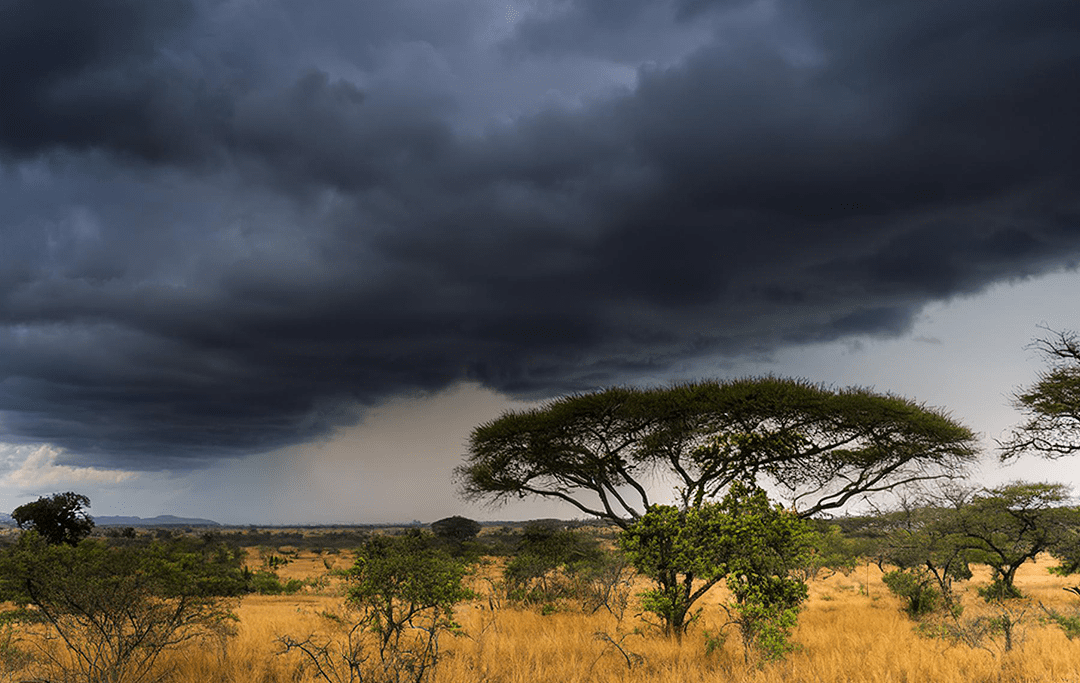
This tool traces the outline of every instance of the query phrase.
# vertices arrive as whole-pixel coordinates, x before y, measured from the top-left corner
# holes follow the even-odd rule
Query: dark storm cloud
[[[551,56],[578,54],[601,56],[619,59],[656,59],[657,48],[674,36],[685,35],[686,24],[707,14],[738,11],[751,4],[751,0],[625,0],[621,2],[606,2],[602,0],[579,0],[567,3],[540,0],[536,3],[540,11],[523,19],[516,27],[514,38],[504,46],[508,54],[520,56],[523,52]],[[658,34],[655,27],[661,22],[669,24],[666,34]]]
[[[160,48],[194,17],[194,8],[188,0],[145,2],[138,0],[6,0],[0,7],[0,63],[4,72],[0,84],[0,150],[23,156],[54,148],[82,150],[100,146],[154,160],[180,156],[192,140],[175,134],[192,128],[175,125],[185,117],[193,116],[206,121],[212,119],[212,98],[170,61]]]
[[[86,3],[0,3],[0,164],[0,202],[0,426],[9,441],[47,441],[66,448],[71,461],[148,469],[184,467],[322,437],[384,398],[469,379],[518,396],[537,397],[663,374],[683,360],[744,354],[859,335],[902,335],[925,303],[1076,263],[1080,250],[1079,142],[1080,5],[1073,2],[847,2],[574,2],[525,8],[512,28],[502,6],[471,3],[156,3],[98,0]],[[563,62],[585,68],[636,70],[635,87],[561,92],[573,105],[537,105]],[[523,73],[541,90],[497,108],[477,127],[470,106],[521,92]],[[675,58],[679,35],[700,40]]]

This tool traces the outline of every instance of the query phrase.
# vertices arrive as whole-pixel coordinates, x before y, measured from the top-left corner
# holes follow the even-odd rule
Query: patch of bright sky
[[[9,512],[23,503],[31,501],[42,495],[71,490],[78,492],[92,491],[96,494],[108,490],[122,490],[139,481],[142,475],[129,471],[91,467],[78,467],[59,463],[61,452],[48,444],[21,445],[0,444],[0,512]],[[154,495],[161,496],[155,490]]]
[[[996,484],[1016,479],[1063,481],[1080,492],[1080,462],[1067,461],[1050,462],[1029,456],[1003,466],[997,462],[995,439],[1004,439],[1022,417],[1010,404],[1012,392],[1031,384],[1048,363],[1029,346],[1034,339],[1047,333],[1041,327],[1057,330],[1077,330],[1080,326],[1080,273],[1074,270],[1019,282],[998,284],[977,295],[932,304],[924,310],[910,333],[898,339],[868,339],[788,349],[778,354],[773,360],[739,368],[739,374],[771,373],[802,377],[839,386],[857,385],[898,394],[944,409],[979,435],[985,453],[982,464],[971,478],[981,484]]]

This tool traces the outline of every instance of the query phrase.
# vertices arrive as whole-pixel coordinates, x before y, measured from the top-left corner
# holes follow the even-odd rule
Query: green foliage
[[[791,576],[794,568],[805,564],[807,556],[812,550],[812,534],[804,521],[779,507],[770,505],[764,491],[734,485],[721,504],[730,521],[726,535],[730,543],[729,556],[725,564],[726,584],[736,600],[728,608],[740,630],[747,659],[752,650],[765,660],[780,659],[796,647],[789,640],[802,604],[808,596],[806,583]]]
[[[902,569],[921,584],[936,584],[933,601],[950,612],[961,609],[953,588],[954,581],[965,581],[973,577],[969,564],[979,558],[977,541],[967,536],[963,531],[962,514],[970,494],[965,491],[955,490],[950,492],[951,506],[928,505],[919,507],[908,507],[885,516],[893,527],[883,554],[891,563]],[[919,618],[934,607],[925,608],[918,606],[921,598],[917,593],[908,590],[897,594],[910,600],[906,610],[914,618]]]
[[[624,529],[620,545],[636,567],[655,581],[656,587],[642,596],[644,609],[658,617],[665,632],[680,638],[693,618],[692,605],[714,584],[725,577],[738,597],[729,612],[742,631],[745,647],[780,656],[806,587],[788,575],[794,570],[815,571],[807,529],[798,520],[845,507],[853,498],[956,476],[976,457],[974,434],[944,414],[904,398],[853,388],[839,390],[799,380],[764,377],[725,381],[708,381],[654,389],[615,388],[561,398],[532,410],[508,412],[472,431],[466,463],[456,470],[465,496],[497,502],[529,496],[559,500]],[[678,500],[675,506],[653,505],[648,491],[657,478],[671,480]],[[792,513],[771,507],[758,486],[768,484],[788,502]],[[821,562],[850,567],[850,558],[821,558]],[[820,539],[822,543],[838,542],[836,535]],[[528,572],[516,566],[510,574]]]
[[[682,511],[673,506],[655,505],[619,538],[620,547],[639,572],[654,580],[657,588],[641,593],[642,609],[657,616],[665,633],[679,637],[685,632],[692,618],[689,613],[692,604],[725,575],[723,564],[731,540],[724,537],[726,516],[718,503],[707,503],[697,508]],[[695,590],[694,580],[702,582]]]
[[[904,611],[913,619],[920,619],[932,613],[938,608],[941,598],[940,592],[933,587],[933,579],[922,572],[911,570],[896,570],[885,574],[882,578],[891,593],[905,600]]]
[[[305,585],[304,581],[297,579],[288,579],[283,585],[283,593],[289,595],[295,594]]]
[[[357,605],[373,607],[377,614],[378,631],[387,633],[400,630],[407,621],[419,611],[434,611],[449,617],[453,605],[473,595],[461,583],[468,567],[443,551],[432,547],[427,537],[415,530],[400,536],[373,536],[360,550],[356,562],[348,574],[351,584],[348,595],[350,601]]]
[[[987,602],[1021,597],[1013,583],[1017,570],[1043,552],[1052,552],[1062,563],[1052,571],[1068,573],[1080,563],[1080,509],[1065,504],[1069,499],[1068,488],[1062,484],[1014,482],[1000,487],[977,490],[952,489],[946,493],[947,504],[909,507],[880,517],[879,525],[891,529],[882,558],[902,569],[909,570],[923,579],[934,578],[943,606],[950,610],[958,608],[952,582],[971,579],[970,563],[990,566],[994,576],[993,584],[978,589]]]
[[[415,530],[400,536],[375,536],[365,544],[349,574],[351,584],[348,594],[348,601],[363,613],[363,623],[379,636],[379,657],[385,671],[405,668],[417,674],[416,682],[437,662],[439,632],[458,628],[452,619],[453,605],[474,595],[462,585],[468,568],[463,562],[432,546],[429,538]]]
[[[125,528],[115,527],[107,528],[105,534],[107,538],[115,540],[116,542],[129,541],[134,541],[137,537],[137,533],[134,527],[123,527]]]
[[[981,586],[977,588],[977,594],[986,602],[991,603],[1005,600],[1022,598],[1023,594],[1020,590],[1010,583],[1006,583],[1003,579],[1000,574],[996,574],[991,583],[986,586]]]
[[[734,599],[726,608],[740,631],[748,656],[752,649],[767,659],[779,657],[789,650],[789,636],[808,591],[804,583],[790,576],[794,568],[804,563],[811,548],[812,534],[806,522],[770,503],[762,490],[736,482],[720,503],[706,503],[683,512],[671,506],[654,506],[620,537],[620,545],[639,571],[656,581],[656,588],[642,594],[642,608],[658,616],[666,633],[679,636],[694,618],[689,609],[714,584],[724,578]]]
[[[89,497],[72,492],[54,494],[48,497],[41,497],[36,501],[18,507],[10,514],[21,529],[33,529],[48,543],[74,545],[90,534],[94,527],[94,522],[82,509],[90,507]]]
[[[241,594],[244,585],[239,556],[224,546],[207,544],[183,537],[167,543],[154,542],[146,546],[114,547],[87,538],[76,545],[47,543],[38,533],[29,530],[13,546],[0,553],[0,598],[35,608],[37,619],[44,621],[66,647],[70,658],[45,649],[46,664],[66,680],[72,677],[88,681],[137,682],[161,675],[154,667],[161,652],[191,639],[226,636],[233,616],[222,599]]]
[[[1059,535],[1049,549],[1051,553],[1060,563],[1056,566],[1049,569],[1051,573],[1064,576],[1080,572],[1080,520],[1072,520],[1065,523]]]
[[[329,614],[329,621],[338,631],[337,639],[317,641],[311,636],[301,640],[288,635],[278,639],[287,651],[295,650],[302,653],[318,677],[329,683],[361,681],[375,683],[419,683],[430,679],[439,657],[439,638],[442,633],[459,629],[452,619],[453,605],[474,596],[462,583],[468,568],[465,563],[432,544],[433,539],[417,530],[411,530],[400,536],[373,536],[359,550],[356,562],[346,575],[350,583],[346,614]],[[367,636],[374,636],[373,644]]]
[[[1080,637],[1080,616],[1074,616],[1058,615],[1054,622],[1062,628],[1067,638],[1071,640]]]
[[[582,599],[590,577],[600,572],[605,562],[605,554],[596,540],[576,531],[556,528],[549,525],[533,524],[524,528],[514,556],[507,564],[503,573],[508,599],[528,604],[553,604],[564,599]]]
[[[1013,585],[1017,569],[1028,561],[1033,561],[1039,553],[1060,548],[1074,537],[1080,521],[1080,509],[1065,505],[1069,498],[1069,489],[1063,484],[1015,482],[1010,484],[983,490],[958,510],[958,526],[972,552],[972,561],[988,565],[994,571],[996,585],[985,589],[989,599],[1011,598],[1020,595]]]
[[[709,656],[716,652],[721,650],[725,644],[728,636],[722,631],[714,633],[708,629],[704,629],[703,634],[705,645],[705,655]]]
[[[303,580],[291,579],[283,583],[280,578],[275,572],[268,570],[258,570],[247,575],[246,582],[246,589],[250,592],[266,595],[291,595],[297,593],[305,584]]]
[[[539,496],[567,502],[583,512],[627,528],[652,505],[643,482],[658,475],[672,478],[680,497],[679,508],[687,509],[718,496],[734,481],[752,478],[755,484],[771,483],[806,518],[842,507],[854,497],[916,482],[955,476],[975,457],[974,434],[943,414],[909,400],[858,389],[836,390],[804,381],[767,377],[720,382],[714,381],[651,389],[616,388],[558,399],[534,410],[510,412],[473,430],[466,463],[457,470],[465,496],[500,501],[523,496]]]
[[[271,552],[283,546],[291,546],[300,551],[308,551],[339,552],[345,550],[352,550],[361,545],[369,536],[371,527],[336,527],[314,534],[297,531],[274,529],[262,529],[252,526],[245,530],[217,530],[212,532],[220,541],[239,547],[259,547]]]
[[[745,655],[748,660],[751,651],[756,652],[764,661],[776,661],[799,648],[791,639],[791,634],[797,623],[800,606],[806,597],[806,585],[788,580],[780,582],[783,587],[773,591],[757,593],[758,588],[730,607],[735,617],[735,622],[739,627],[743,638]]]
[[[838,572],[849,574],[854,570],[862,554],[863,547],[843,534],[840,527],[835,524],[821,525],[808,537],[811,547],[801,566],[796,568],[796,572],[803,581],[816,580],[823,570],[832,573]]]
[[[660,618],[662,628],[665,634],[680,637],[697,618],[699,613],[689,614],[689,609],[692,604],[683,587],[679,585],[663,585],[658,582],[657,587],[640,593],[640,604],[643,611],[654,614]]]
[[[1056,571],[1066,573],[1075,566],[1079,548],[1080,510],[1064,504],[1069,500],[1068,488],[1062,484],[1015,482],[998,487],[978,490],[953,489],[946,493],[947,504],[910,507],[882,516],[878,524],[890,530],[882,558],[902,569],[914,570],[935,580],[944,606],[952,610],[957,604],[952,588],[953,581],[971,579],[970,563],[990,566],[994,576],[994,584],[980,589],[980,594],[990,601],[1020,596],[1014,585],[1015,573],[1023,565],[1047,550],[1063,561]]]

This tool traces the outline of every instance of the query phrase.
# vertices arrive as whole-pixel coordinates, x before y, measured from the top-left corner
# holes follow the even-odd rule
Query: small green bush
[[[251,573],[247,586],[249,591],[263,595],[295,594],[304,586],[304,582],[297,579],[290,579],[283,583],[276,573],[268,570],[259,570]]]
[[[553,605],[561,601],[588,599],[591,580],[599,575],[610,561],[608,553],[601,549],[597,541],[579,532],[535,524],[525,527],[515,555],[508,563],[504,571],[504,584],[507,598],[512,601],[537,606]]]
[[[904,611],[913,619],[919,619],[933,612],[940,603],[940,594],[931,584],[931,579],[919,576],[909,571],[901,570],[896,570],[883,575],[883,581],[892,593],[906,601]]]
[[[991,602],[1019,598],[1023,597],[1021,591],[1014,586],[1007,584],[1000,577],[995,579],[992,583],[984,587],[977,588],[978,595],[987,602]]]

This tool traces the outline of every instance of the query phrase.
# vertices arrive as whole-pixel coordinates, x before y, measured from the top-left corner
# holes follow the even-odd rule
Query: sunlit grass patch
[[[1061,628],[1043,618],[1037,602],[1071,615],[1080,605],[1080,598],[1062,589],[1076,583],[1075,577],[1058,577],[1046,572],[1053,561],[1047,558],[1021,568],[1017,583],[1030,598],[1024,603],[1030,607],[1020,626],[1023,632],[1011,653],[989,640],[982,649],[920,635],[916,624],[901,611],[901,601],[888,593],[878,566],[862,564],[849,574],[836,574],[813,582],[793,640],[801,647],[779,663],[745,664],[737,633],[729,627],[722,637],[724,614],[717,605],[727,597],[721,585],[704,598],[702,615],[680,643],[660,636],[630,609],[621,621],[605,611],[589,614],[570,607],[545,616],[537,609],[522,609],[483,598],[458,605],[453,615],[461,630],[441,640],[442,655],[434,680],[440,683],[533,683],[541,680],[574,683],[688,683],[726,681],[737,683],[1037,683],[1080,683],[1080,640],[1069,640]],[[173,670],[173,681],[197,683],[315,683],[311,670],[301,672],[296,652],[283,656],[278,637],[330,633],[323,613],[341,609],[341,587],[311,588],[292,596],[247,596],[239,603],[237,633],[221,647],[191,647],[169,652],[161,661],[162,670]],[[966,618],[994,610],[975,595],[975,587],[990,580],[988,572],[981,572],[961,586]],[[327,571],[317,555],[303,555],[288,566],[290,578],[311,578]],[[495,561],[473,573],[474,591],[490,591],[500,563]],[[13,677],[4,680],[24,680],[33,678],[32,666]],[[34,653],[31,641],[19,645]]]

